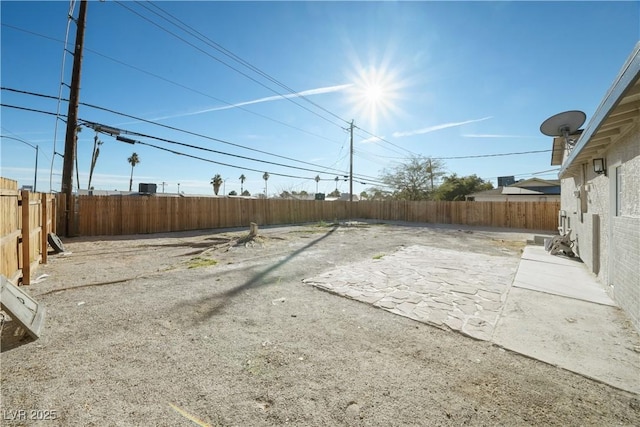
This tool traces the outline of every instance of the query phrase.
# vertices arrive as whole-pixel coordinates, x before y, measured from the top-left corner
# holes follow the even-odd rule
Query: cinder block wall
[[[613,296],[616,301],[624,311],[628,314],[637,330],[640,332],[640,218],[624,217],[617,217],[613,219],[613,239],[615,242],[613,253],[614,262],[613,277]]]
[[[598,175],[594,173],[592,164],[586,163],[572,170],[572,176],[562,179],[561,209],[566,210],[572,231],[572,239],[576,240],[575,251],[587,266],[607,288],[612,297],[629,316],[637,330],[640,331],[640,125],[636,125],[612,145],[607,152],[597,155],[606,158],[607,175]],[[622,211],[616,217],[616,168],[620,168],[622,176]]]
[[[610,187],[613,192],[615,181],[615,166],[620,166],[623,192],[621,205],[622,211],[620,216],[612,216],[611,240],[613,244],[609,262],[612,268],[609,277],[613,292],[614,299],[631,317],[636,329],[640,331],[640,123],[635,128],[622,137],[620,141],[607,153],[613,167],[609,171]]]

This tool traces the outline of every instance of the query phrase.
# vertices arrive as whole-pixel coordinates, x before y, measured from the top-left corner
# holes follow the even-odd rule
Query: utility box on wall
[[[139,188],[138,192],[140,193],[149,194],[155,194],[157,190],[157,185],[154,183],[139,183]]]

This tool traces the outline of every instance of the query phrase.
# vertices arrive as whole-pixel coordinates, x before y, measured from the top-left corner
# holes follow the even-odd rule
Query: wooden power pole
[[[72,212],[74,202],[72,197],[73,183],[73,173],[76,150],[77,138],[77,116],[79,100],[80,80],[86,16],[88,0],[82,0],[80,5],[79,16],[76,22],[77,26],[72,73],[67,119],[61,191],[65,196],[66,200],[65,213],[65,234],[67,237],[72,235],[71,225],[73,224]]]
[[[352,119],[350,126],[350,161],[349,184],[349,188],[350,197],[349,199],[351,203],[353,200],[353,156],[354,152],[353,143],[353,138],[354,122]]]

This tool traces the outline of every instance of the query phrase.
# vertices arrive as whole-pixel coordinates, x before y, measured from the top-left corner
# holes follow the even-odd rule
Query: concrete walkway
[[[392,254],[335,269],[303,281],[319,288],[366,303],[421,322],[456,331],[474,338],[493,342],[505,348],[563,368],[622,389],[640,394],[640,338],[626,317],[580,261],[550,255],[540,246],[526,246],[521,259],[507,256],[495,256],[415,245],[403,248]]]

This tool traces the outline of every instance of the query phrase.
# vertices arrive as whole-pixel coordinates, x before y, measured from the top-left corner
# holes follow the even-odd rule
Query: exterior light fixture
[[[594,172],[597,174],[605,174],[606,176],[606,170],[605,159],[603,158],[597,158],[593,159],[593,164]]]

